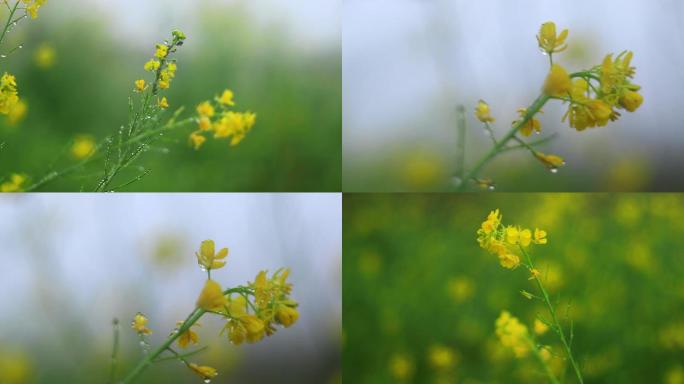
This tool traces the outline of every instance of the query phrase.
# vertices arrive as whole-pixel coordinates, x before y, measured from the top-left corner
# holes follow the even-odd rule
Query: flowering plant
[[[534,265],[529,249],[532,245],[544,245],[548,243],[546,231],[538,229],[532,230],[510,225],[502,225],[502,216],[498,209],[491,212],[477,231],[477,239],[479,246],[493,254],[497,255],[501,266],[507,269],[515,269],[522,265],[529,273],[529,280],[533,281],[538,288],[539,296],[526,291],[521,292],[525,298],[539,300],[544,303],[548,311],[548,317],[538,316],[534,324],[534,330],[537,335],[542,335],[549,329],[556,333],[562,345],[567,359],[570,363],[579,383],[583,383],[583,378],[578,364],[573,355],[571,347],[574,336],[572,320],[568,337],[559,321],[556,308],[552,302],[546,289],[540,272]],[[507,311],[502,311],[495,323],[497,335],[504,346],[511,348],[516,356],[521,358],[531,354],[535,356],[543,367],[551,383],[560,383],[548,363],[552,357],[551,347],[538,344],[533,334],[528,331],[527,327]]]
[[[458,191],[466,190],[471,182],[488,189],[494,189],[494,184],[491,180],[478,177],[482,168],[495,157],[510,150],[521,149],[528,150],[532,156],[553,173],[566,164],[564,159],[558,155],[548,154],[538,151],[536,147],[553,139],[554,135],[534,141],[528,142],[521,137],[530,137],[533,133],[540,134],[543,128],[538,116],[548,101],[556,100],[568,105],[568,109],[561,119],[579,132],[588,128],[601,127],[620,118],[620,110],[635,112],[643,102],[643,97],[638,91],[642,88],[631,81],[637,72],[631,63],[634,54],[630,51],[624,51],[616,56],[612,54],[606,55],[602,63],[589,69],[569,74],[565,68],[554,61],[554,54],[564,51],[567,47],[566,41],[569,32],[566,28],[557,35],[555,22],[546,22],[541,26],[537,39],[538,44],[543,53],[548,56],[550,68],[542,88],[542,92],[532,104],[518,110],[519,119],[513,121],[511,129],[501,138],[497,139],[491,126],[496,120],[493,116],[489,105],[481,99],[475,109],[475,116],[484,126],[484,130],[491,139],[493,147],[467,172],[464,167],[465,149],[464,144],[465,128],[464,124],[459,124],[458,171],[456,177],[456,187]]]
[[[215,368],[190,362],[189,357],[204,351],[206,347],[182,354],[173,346],[183,349],[199,343],[199,336],[193,328],[199,326],[198,320],[208,313],[226,320],[220,334],[226,334],[230,342],[236,345],[259,342],[267,336],[271,336],[278,330],[277,326],[291,327],[299,319],[298,303],[291,298],[292,285],[288,280],[290,269],[279,269],[269,277],[267,271],[260,271],[253,282],[224,290],[218,282],[211,279],[211,271],[225,266],[229,248],[223,248],[216,252],[214,240],[204,240],[196,254],[199,267],[207,273],[207,278],[196,302],[194,310],[182,321],[178,321],[175,328],[160,346],[151,351],[147,338],[153,331],[147,326],[148,318],[142,313],[137,313],[132,320],[131,327],[137,334],[145,354],[138,364],[120,381],[116,381],[117,371],[118,337],[119,339],[118,321],[114,319],[114,342],[110,375],[110,383],[130,384],[145,370],[154,363],[170,360],[178,360],[208,383],[219,374]]]

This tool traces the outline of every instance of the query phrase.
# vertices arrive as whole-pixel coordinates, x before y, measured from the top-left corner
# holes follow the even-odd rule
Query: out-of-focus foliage
[[[578,359],[587,383],[684,383],[684,264],[680,261],[684,246],[684,196],[667,194],[621,195],[595,194],[509,194],[481,195],[356,195],[344,197],[343,324],[345,339],[343,362],[346,379],[355,383],[433,382],[446,383],[546,383],[546,378],[534,359],[517,359],[500,344],[494,333],[494,321],[502,310],[508,310],[531,328],[537,314],[547,313],[540,302],[522,297],[520,290],[536,291],[523,268],[513,271],[502,268],[495,257],[478,248],[474,233],[491,209],[500,208],[506,223],[547,229],[549,243],[532,251],[553,301],[558,299],[561,321],[574,320],[574,354]],[[551,331],[538,339],[562,357],[561,349]],[[562,370],[563,360],[554,358],[555,369]]]
[[[217,4],[202,12],[196,28],[186,31],[188,38],[184,47],[179,51],[177,76],[167,96],[170,104],[169,115],[180,106],[186,106],[184,117],[193,116],[196,104],[229,88],[235,91],[237,107],[257,113],[257,124],[240,146],[230,147],[226,141],[210,142],[197,152],[187,144],[187,134],[196,127],[188,127],[160,140],[138,163],[152,173],[124,189],[140,191],[331,191],[340,189],[341,155],[341,85],[339,46],[310,49],[289,42],[286,28],[276,26],[267,29],[255,27],[253,17],[240,6]],[[14,125],[0,122],[0,142],[5,142],[0,154],[0,174],[25,173],[37,180],[51,169],[61,169],[75,162],[69,155],[70,144],[77,135],[88,134],[100,139],[115,133],[127,120],[127,98],[135,80],[144,75],[143,65],[152,53],[150,48],[167,35],[145,36],[146,42],[125,42],[106,31],[98,16],[86,20],[75,16],[51,18],[51,8],[60,7],[60,2],[46,6],[39,23],[21,26],[12,34],[9,45],[21,42],[24,46],[5,60],[6,68],[17,76],[22,98],[28,103],[28,112],[24,120]],[[43,190],[66,191],[91,190],[102,173],[102,161],[96,166],[50,183]],[[141,173],[141,169],[132,169],[120,179],[126,181]]]

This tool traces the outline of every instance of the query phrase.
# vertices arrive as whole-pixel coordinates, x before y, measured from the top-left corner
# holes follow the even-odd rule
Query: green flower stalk
[[[542,125],[537,116],[542,112],[542,108],[551,100],[556,100],[568,105],[567,111],[562,118],[563,122],[567,121],[570,127],[580,131],[590,128],[606,126],[609,122],[618,120],[621,115],[619,110],[634,112],[643,104],[643,96],[638,92],[642,87],[631,82],[637,70],[631,65],[633,53],[627,50],[613,58],[613,54],[606,55],[602,64],[587,70],[569,74],[564,67],[554,62],[553,55],[566,49],[567,29],[556,35],[556,26],[552,21],[542,24],[537,40],[540,48],[549,58],[550,69],[543,85],[541,94],[527,107],[518,110],[520,118],[512,122],[510,130],[502,137],[497,139],[491,126],[496,120],[492,115],[488,104],[481,99],[475,109],[475,116],[484,126],[485,131],[492,139],[492,148],[483,156],[468,171],[464,171],[464,164],[458,164],[456,191],[466,191],[472,182],[483,187],[479,174],[484,166],[499,155],[510,150],[525,149],[537,160],[550,171],[554,173],[566,163],[562,157],[541,152],[535,148],[553,139],[554,135],[527,143],[523,138],[542,133]],[[459,161],[463,161],[463,154],[460,150],[458,154]],[[459,127],[459,140],[463,138]],[[483,186],[492,186],[491,182]]]

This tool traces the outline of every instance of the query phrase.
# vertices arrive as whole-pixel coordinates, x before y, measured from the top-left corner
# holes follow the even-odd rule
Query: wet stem
[[[13,7],[10,8],[7,2],[3,0],[3,3],[7,6],[10,11],[9,15],[8,16],[7,21],[3,29],[2,34],[0,34],[0,43],[1,45],[5,37],[11,26],[15,21],[13,19],[14,15],[15,15],[17,10],[20,3],[20,2],[21,1],[17,0]]]
[[[487,154],[481,158],[471,170],[465,173],[465,177],[461,178],[461,182],[456,191],[460,192],[465,191],[470,180],[475,178],[481,169],[492,159],[502,152],[506,151],[506,145],[515,138],[518,131],[536,114],[537,114],[551,97],[545,94],[541,94],[532,104],[527,110],[527,112],[523,118],[517,122],[505,136],[497,142]]]
[[[167,351],[173,354],[173,358],[177,358],[187,365],[188,363],[181,355],[171,348],[172,344],[184,333],[190,329],[203,315],[210,311],[205,310],[197,307],[186,319],[181,326],[177,329],[166,339],[164,343],[152,352],[146,355],[123,380],[118,383],[123,384],[130,384],[151,365],[156,362],[167,360],[169,358],[158,359],[163,353]],[[245,294],[251,292],[247,287],[237,287],[223,291],[224,296],[234,293]]]
[[[25,190],[28,192],[34,191],[48,183],[60,177],[66,176],[83,168],[86,166],[104,158],[108,154],[100,152],[112,138],[108,138],[97,144],[93,155],[85,159],[80,161],[73,165],[58,171],[50,172]],[[156,129],[150,130],[131,137],[127,141],[116,144],[113,148],[118,150],[135,143],[142,142],[162,133],[173,130],[180,127],[195,122],[195,117],[179,121],[170,121],[166,124]],[[129,165],[134,158],[129,160],[124,164]]]
[[[548,294],[542,283],[540,278],[536,276],[535,280],[542,295],[543,300],[546,305],[551,317],[553,328],[556,332],[561,340],[567,356],[572,366],[579,383],[582,384],[584,383],[578,364],[574,358],[572,353],[570,344],[568,342],[562,327],[558,320],[555,308],[551,302]],[[527,252],[524,247],[520,246],[519,247],[526,260],[528,269],[533,269],[534,267],[531,257]]]

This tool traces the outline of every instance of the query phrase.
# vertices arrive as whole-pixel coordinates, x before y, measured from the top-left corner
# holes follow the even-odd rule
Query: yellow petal
[[[222,259],[226,257],[227,256],[229,251],[228,248],[222,248],[215,256],[214,258],[217,259]]]
[[[201,255],[205,257],[210,258],[214,256],[215,244],[213,240],[206,240],[201,243],[200,251]]]
[[[218,310],[223,308],[227,304],[227,300],[223,294],[221,286],[216,282],[212,280],[207,280],[204,287],[199,296],[196,303],[196,307],[208,310]]]

